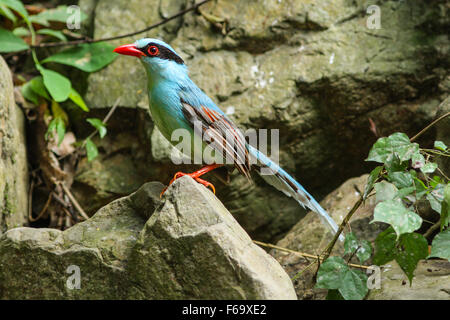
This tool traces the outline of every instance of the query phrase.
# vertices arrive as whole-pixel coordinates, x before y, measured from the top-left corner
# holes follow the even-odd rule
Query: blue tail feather
[[[318,214],[321,220],[330,230],[333,234],[337,234],[338,226],[336,223],[320,205],[303,187],[300,183],[299,183],[285,171],[269,158],[258,150],[249,145],[248,146],[249,153],[253,155],[257,160],[258,165],[263,168],[267,168],[269,174],[261,174],[261,177],[267,182],[276,188],[281,191],[297,200],[303,207],[307,207]],[[342,233],[339,237],[340,242],[345,240]]]

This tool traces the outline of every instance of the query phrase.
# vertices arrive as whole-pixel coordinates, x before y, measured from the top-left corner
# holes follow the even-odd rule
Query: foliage
[[[361,271],[357,269],[353,269],[348,266],[344,259],[335,256],[329,258],[321,265],[317,275],[317,280],[316,287],[318,288],[337,289],[344,299],[349,300],[359,300],[364,298],[368,291],[366,283],[367,281],[367,276]]]
[[[63,139],[69,124],[68,118],[64,110],[59,104],[70,100],[87,113],[89,110],[81,95],[74,89],[70,80],[59,72],[49,69],[48,64],[55,63],[67,65],[81,70],[85,72],[94,72],[103,68],[114,60],[116,56],[111,45],[104,43],[83,44],[56,53],[42,60],[37,59],[36,48],[36,34],[46,36],[47,40],[57,39],[64,42],[68,40],[66,36],[61,30],[51,28],[53,22],[65,22],[70,18],[70,13],[65,5],[58,6],[57,8],[45,10],[37,14],[30,15],[20,0],[0,0],[0,14],[10,20],[13,26],[13,30],[0,29],[0,52],[16,52],[30,49],[36,69],[40,75],[35,76],[22,85],[22,93],[25,98],[37,106],[42,102],[48,102],[52,107],[52,117],[49,123],[46,139],[56,133],[59,145]],[[90,138],[82,144],[86,149],[89,161],[95,158],[99,152]],[[88,122],[96,128],[102,139],[106,133],[106,126],[97,119],[89,119]],[[31,44],[27,43],[23,38],[31,35]],[[81,21],[87,18],[86,14],[81,12]],[[54,112],[56,104],[58,112]],[[18,14],[19,19],[14,12]]]
[[[437,163],[432,160],[438,156],[450,157],[450,149],[441,141],[436,141],[432,149],[422,149],[417,143],[411,142],[407,135],[403,133],[395,133],[387,137],[379,138],[371,149],[366,160],[381,163],[370,174],[362,198],[365,199],[370,196],[376,196],[376,205],[372,222],[380,222],[390,225],[387,229],[379,234],[375,241],[375,252],[372,258],[375,265],[381,266],[393,260],[397,262],[412,284],[415,270],[419,261],[428,258],[440,258],[450,260],[450,230],[448,229],[450,212],[450,186],[449,179],[439,168]],[[346,262],[343,258],[334,256],[327,259],[322,263],[318,271],[316,287],[329,289],[327,299],[361,299],[367,294],[366,275],[359,270],[352,269],[349,263],[352,257],[356,256],[361,264],[368,260],[372,254],[372,248],[369,242],[365,240],[358,240],[354,233],[350,232],[346,234],[344,246],[344,255],[350,256]],[[428,202],[429,206],[440,215],[439,227],[440,231],[434,238],[431,245],[431,254],[429,254],[428,242],[424,235],[416,232],[422,228],[424,222],[419,214],[418,207],[419,202]]]

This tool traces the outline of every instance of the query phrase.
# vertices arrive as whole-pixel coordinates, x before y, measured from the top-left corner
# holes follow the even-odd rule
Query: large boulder
[[[396,262],[392,261],[386,264],[381,274],[380,289],[371,289],[367,297],[368,300],[450,300],[450,262],[442,260],[420,260],[414,272],[414,276],[411,287],[407,277]]]
[[[161,201],[159,195],[163,187],[160,183],[148,183],[130,196],[118,199],[99,210],[93,217],[64,231],[49,229],[17,228],[7,231],[0,239],[0,299],[297,299],[290,279],[278,263],[262,249],[255,245],[233,217],[211,192],[187,176],[177,180],[166,192]]]
[[[433,117],[447,87],[439,85],[447,75],[448,45],[445,2],[379,1],[381,29],[369,29],[367,8],[373,2],[349,1],[247,1],[232,0],[227,1],[213,1],[161,27],[131,38],[116,40],[113,44],[129,43],[141,37],[159,37],[170,43],[186,62],[193,80],[242,128],[280,129],[280,162],[285,169],[299,179],[311,193],[319,198],[334,189],[347,179],[368,171],[368,165],[363,161],[376,137],[402,131],[412,135],[429,123]],[[218,196],[251,235],[261,240],[276,241],[306,213],[298,204],[257,179],[255,184],[249,185],[243,177],[233,176],[231,185],[218,186]],[[140,1],[81,0],[80,5],[92,13],[89,27],[95,38],[108,37],[138,30],[178,11],[186,5],[185,0],[147,1],[144,7]],[[137,60],[130,57],[119,57],[108,67],[88,77],[85,98],[91,108],[108,109],[121,97],[120,107],[143,109],[144,114],[148,107],[145,70]],[[170,144],[161,143],[161,137],[149,122],[148,139],[151,143],[147,150],[151,158],[147,166],[160,169],[149,170],[145,179],[167,181],[177,169],[170,165]],[[432,140],[434,131],[423,137],[428,142]],[[104,187],[90,184],[96,190]],[[160,174],[168,170],[168,178]]]
[[[0,234],[8,229],[21,226],[26,225],[28,220],[28,172],[25,137],[25,120],[22,112],[19,107],[15,104],[13,83],[10,71],[4,59],[0,55]]]

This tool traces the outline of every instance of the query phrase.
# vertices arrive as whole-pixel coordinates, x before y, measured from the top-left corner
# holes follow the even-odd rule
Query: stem
[[[362,203],[364,199],[361,195],[359,199],[357,202],[356,202],[350,211],[345,217],[341,224],[340,225],[338,230],[334,237],[324,252],[323,260],[326,260],[330,255],[334,247],[336,242],[340,235],[352,216],[360,206]]]
[[[410,139],[411,142],[415,141],[415,140],[430,128],[437,123],[447,117],[450,116],[450,112],[447,113],[441,116],[428,125],[418,133]]]
[[[433,149],[420,149],[423,151],[429,153],[427,152],[442,156],[449,157],[450,157],[450,154],[442,153]]]
[[[118,106],[118,105],[120,101],[120,96],[116,101],[113,106],[105,117],[102,122],[105,124],[106,124]],[[99,129],[95,129],[95,131],[93,132],[85,139],[80,147],[80,149],[83,149],[86,144],[87,140],[90,139],[97,134],[98,130]]]
[[[82,208],[78,202],[70,191],[64,183],[60,183],[61,186],[64,191],[74,206],[80,214],[86,221],[87,219],[88,221],[89,217]]]
[[[254,243],[264,247],[266,247],[295,254],[304,257],[312,258],[317,259],[321,261],[325,260],[325,258],[321,258],[320,256],[296,251],[281,247],[275,245],[262,242],[255,240],[253,240]],[[368,269],[368,267],[366,266],[354,264],[347,264],[352,267],[364,269]]]

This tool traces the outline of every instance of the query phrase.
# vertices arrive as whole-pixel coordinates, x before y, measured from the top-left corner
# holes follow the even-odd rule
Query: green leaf
[[[49,125],[46,133],[45,138],[48,139],[48,135],[53,133],[56,129],[57,137],[57,142],[58,146],[60,145],[64,138],[65,133],[66,131],[65,124],[63,119],[59,117],[54,117],[56,118],[53,118]]]
[[[52,101],[51,106],[52,113],[54,118],[60,118],[65,122],[63,123],[67,124],[69,123],[69,119],[67,114],[66,113],[56,101]]]
[[[442,184],[438,184],[432,191],[427,194],[426,198],[429,202],[432,209],[438,213],[441,213],[442,207],[441,203],[444,199],[444,185]]]
[[[437,169],[438,165],[436,163],[428,162],[425,165],[419,169],[424,173],[432,173]]]
[[[414,183],[416,190],[416,199],[419,200],[426,194],[427,194],[428,190],[427,186],[424,183],[424,182],[417,178],[414,178]]]
[[[383,166],[378,166],[372,170],[368,178],[367,184],[366,184],[364,193],[363,197],[365,200],[371,191],[375,182],[378,178],[383,168]]]
[[[339,288],[339,292],[341,293],[345,300],[362,300],[366,295],[368,291],[367,284],[367,277],[362,271],[355,269],[348,269],[345,273],[343,278],[341,287]]]
[[[86,148],[87,156],[89,162],[96,158],[98,155],[98,150],[96,146],[89,137],[88,139],[87,137],[85,148]]]
[[[402,172],[406,171],[409,165],[409,161],[401,161],[397,155],[395,153],[391,158],[386,161],[385,166],[388,173],[393,172]]]
[[[60,120],[57,121],[56,130],[58,138],[58,146],[60,145],[64,138],[64,137],[66,130],[64,122],[61,118],[56,118]]]
[[[89,110],[89,109],[81,96],[75,89],[71,88],[71,90],[69,94],[69,98],[76,104],[84,111],[88,112]]]
[[[433,257],[435,257],[449,260],[450,262],[450,230],[446,230],[436,235],[433,240],[432,243],[431,249],[431,253],[428,258]]]
[[[14,23],[17,21],[17,17],[14,14],[8,7],[4,5],[0,5],[0,15],[2,15],[9,19],[10,20]]]
[[[70,80],[58,73],[54,71],[43,68],[41,65],[35,65],[41,73],[43,77],[43,81],[45,86],[52,97],[55,101],[60,102],[65,101],[68,97],[71,91],[71,84]]]
[[[345,262],[341,257],[334,256],[329,258],[321,264],[317,274],[317,280],[316,287],[319,288],[334,289],[338,289],[341,287],[343,278],[342,276],[349,268]]]
[[[59,30],[45,29],[41,29],[37,31],[38,34],[51,36],[56,38],[62,41],[67,41],[67,39],[65,35],[60,31]]]
[[[23,84],[21,88],[21,92],[25,99],[26,99],[32,102],[36,105],[40,104],[39,103],[39,97],[31,88],[30,82],[26,82],[28,83]]]
[[[374,185],[376,193],[376,203],[382,202],[383,201],[390,200],[394,199],[395,195],[397,194],[398,190],[394,185],[386,181],[382,181]]]
[[[356,255],[361,263],[369,259],[372,253],[372,248],[369,242],[365,240],[360,241],[358,240],[353,232],[348,232],[345,237],[344,248],[344,254],[352,254],[356,252]]]
[[[411,283],[413,273],[419,260],[424,259],[428,253],[428,244],[426,239],[421,235],[417,233],[410,233],[404,234],[397,240],[396,234],[393,228],[390,227],[378,235],[375,244],[376,248],[373,263],[377,265],[382,265],[395,259],[399,265],[408,277]]]
[[[380,266],[386,264],[386,263],[395,259],[395,248],[397,237],[394,229],[390,226],[389,228],[380,233],[377,237],[375,241],[375,253],[373,259],[373,264]]]
[[[65,23],[67,20],[71,15],[71,13],[66,9],[69,8],[65,5],[61,5],[56,8],[43,11],[40,13],[31,17],[36,17],[40,20],[55,21],[57,21]],[[87,15],[81,11],[80,20],[81,21],[85,20],[87,17]]]
[[[102,139],[105,135],[106,135],[107,131],[105,124],[99,119],[95,118],[88,118],[87,121],[88,122],[99,131],[99,134]]]
[[[395,196],[394,200],[395,199],[401,199],[409,195],[415,191],[416,189],[413,185],[412,187],[408,187],[400,189]]]
[[[408,172],[389,172],[388,174],[388,178],[398,189],[409,187],[413,185],[413,179],[412,175]]]
[[[444,184],[444,181],[439,176],[435,175],[429,183],[432,188],[436,188],[438,184]]]
[[[64,64],[78,68],[86,72],[94,72],[99,70],[109,64],[116,58],[117,54],[112,51],[115,48],[108,43],[100,42],[101,43],[85,44],[65,50],[49,57],[43,61],[43,63],[54,62]]]
[[[444,142],[440,141],[435,141],[434,144],[434,148],[442,151],[446,151],[447,149],[447,147]]]
[[[372,254],[372,247],[369,241],[365,240],[361,240],[360,243],[360,247],[356,253],[356,255],[359,260],[361,264],[368,260]]]
[[[0,29],[0,41],[1,45],[0,48],[0,52],[11,52],[22,51],[28,49],[29,47],[27,43],[19,37],[16,36],[11,32],[5,29],[1,28]]]
[[[352,232],[350,232],[345,235],[344,248],[344,254],[351,254],[355,252],[359,247],[359,242],[354,233]]]
[[[424,166],[425,162],[425,159],[422,154],[418,153],[416,153],[412,156],[411,163],[412,161],[412,165],[411,166],[416,169],[418,169]]]
[[[42,76],[39,76],[35,77],[29,81],[30,87],[36,94],[48,100],[51,100],[45,88],[45,87]]]
[[[29,20],[31,23],[38,24],[48,27],[50,26],[50,24],[47,19],[44,18],[39,16],[39,13],[38,15],[34,15],[30,16]]]
[[[419,151],[419,145],[416,143],[411,143],[407,135],[403,133],[395,133],[387,137],[379,138],[370,151],[368,157],[365,161],[373,161],[377,162],[384,163],[396,156],[398,157],[400,161],[405,161],[411,159],[413,155]]]
[[[415,213],[405,208],[401,202],[394,200],[388,200],[380,203],[375,207],[374,214],[374,218],[371,223],[376,221],[388,223],[393,227],[399,237],[402,234],[411,232],[416,230],[421,227],[422,222],[422,218]]]
[[[0,5],[4,5],[4,6],[8,7],[13,10],[20,14],[27,22],[28,20],[28,13],[21,1],[17,0],[0,0]]]
[[[408,277],[411,284],[417,264],[421,259],[425,259],[428,254],[428,243],[426,239],[420,234],[416,233],[408,233],[402,235],[399,240],[399,243],[397,247],[395,259],[401,268],[405,273]]]
[[[448,227],[450,223],[450,206],[447,202],[443,202],[441,208],[440,228],[441,231],[445,229],[444,228]]]
[[[329,289],[326,298],[326,300],[345,300],[340,293],[339,290],[333,289]]]
[[[15,36],[19,37],[23,37],[31,35],[30,34],[29,30],[23,27],[16,27],[12,32]]]
[[[362,300],[368,291],[367,284],[367,276],[359,270],[354,270],[350,269],[341,257],[330,257],[324,262],[320,266],[317,276],[316,288],[338,289],[340,294],[347,300]]]
[[[443,193],[444,197],[441,208],[441,225],[440,227],[441,231],[450,224],[450,183],[445,186],[444,191]]]

